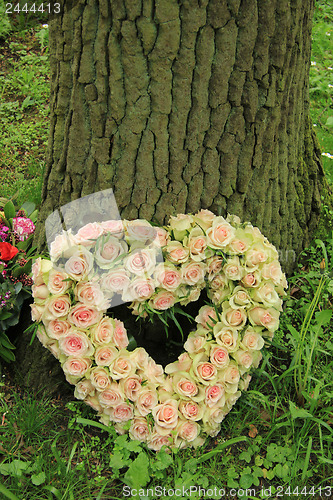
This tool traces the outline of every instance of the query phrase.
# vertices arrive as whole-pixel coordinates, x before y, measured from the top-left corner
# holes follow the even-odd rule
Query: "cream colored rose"
[[[108,309],[110,305],[110,301],[106,299],[106,298],[98,283],[94,282],[82,282],[82,281],[77,284],[75,291],[75,295],[77,300],[88,306],[93,306],[100,311],[104,311]]]
[[[117,319],[114,319],[115,326],[114,328],[113,335],[112,339],[115,345],[120,349],[125,349],[127,346],[129,342],[126,330],[123,322]]]
[[[174,305],[175,303],[175,297],[172,292],[170,292],[166,290],[162,290],[158,292],[150,299],[149,304],[153,309],[160,310],[164,310],[168,309]]]
[[[105,235],[98,240],[96,244],[95,253],[95,259],[98,265],[102,269],[110,269],[114,262],[118,257],[127,253],[128,249],[126,242],[115,237],[110,235]]]
[[[206,209],[201,209],[200,211],[196,213],[193,217],[194,222],[201,228],[205,231],[211,226],[215,218],[215,214],[212,212]]]
[[[194,356],[192,366],[190,370],[190,373],[196,380],[205,385],[208,385],[216,380],[217,374],[217,369],[215,365],[208,361],[208,357],[203,353],[199,353]]]
[[[164,229],[159,227],[155,227],[156,234],[155,238],[152,244],[158,248],[166,246],[167,244],[170,240],[170,236],[168,232]]]
[[[66,361],[62,365],[62,367],[67,379],[71,383],[76,383],[77,379],[82,378],[86,373],[91,366],[92,363],[90,358],[84,358],[72,356],[69,356]]]
[[[112,383],[104,390],[98,391],[97,395],[100,405],[104,408],[112,408],[125,401],[124,393],[120,389],[118,383]]]
[[[32,304],[30,305],[31,311],[31,317],[32,321],[38,322],[41,321],[45,308],[45,306],[41,306],[36,304]]]
[[[252,295],[253,299],[258,302],[262,302],[265,307],[273,307],[282,312],[282,301],[275,289],[274,283],[270,281],[265,282],[256,289],[253,290]]]
[[[60,295],[64,294],[71,286],[73,284],[69,281],[64,281],[69,279],[69,276],[65,273],[63,273],[54,269],[51,269],[48,275],[47,281],[46,281],[48,289],[52,295]]]
[[[173,399],[169,399],[163,403],[155,406],[152,410],[152,413],[155,423],[158,432],[165,435],[169,433],[171,430],[176,428],[178,421],[178,402]]]
[[[132,440],[137,440],[142,442],[146,442],[150,434],[148,423],[145,417],[139,416],[141,417],[134,417],[131,423],[130,429],[129,430],[129,434]]]
[[[224,303],[223,305],[222,322],[227,326],[235,328],[240,329],[244,326],[247,320],[247,316],[244,310],[244,309],[239,308],[235,309]]]
[[[260,350],[263,348],[264,344],[264,340],[261,335],[257,332],[251,327],[248,327],[245,332],[242,341],[242,345],[248,350]]]
[[[95,367],[91,369],[90,374],[90,381],[97,391],[103,391],[109,388],[111,384],[110,376],[109,372],[106,368],[102,367]]]
[[[192,360],[188,353],[183,353],[179,356],[178,361],[171,363],[166,366],[164,371],[168,374],[172,374],[178,371],[189,371],[192,365]]]
[[[150,278],[140,277],[135,278],[124,291],[122,295],[122,300],[125,302],[134,301],[138,301],[142,302],[148,300],[154,293],[155,289],[155,285],[154,280]]]
[[[216,311],[214,307],[206,305],[201,307],[198,314],[195,319],[196,322],[200,324],[205,328],[209,329],[210,328],[215,324],[218,319]]]
[[[240,375],[238,367],[235,363],[231,362],[230,362],[227,368],[223,370],[223,371],[219,373],[219,379],[223,382],[230,385],[237,385],[240,379]]]
[[[145,371],[148,365],[148,361],[149,357],[148,354],[144,348],[140,347],[133,350],[135,351],[130,352],[130,357],[135,366],[138,370]]]
[[[181,267],[182,279],[185,284],[192,286],[198,284],[204,283],[206,269],[206,265],[201,262],[189,262],[182,265]]]
[[[190,229],[193,221],[193,216],[191,215],[179,214],[176,216],[171,216],[169,222],[169,226],[173,233],[175,239],[181,241],[183,240],[187,233]]]
[[[264,327],[271,332],[275,332],[278,328],[279,322],[279,311],[273,308],[266,309],[261,307],[256,307],[248,311],[248,314],[251,322],[256,325],[260,325]]]
[[[268,255],[263,245],[259,243],[252,246],[245,254],[245,265],[250,272],[251,272],[259,267],[259,265],[267,261],[268,257]]]
[[[268,280],[272,280],[274,284],[279,284],[284,281],[285,277],[282,271],[280,263],[278,261],[274,261],[272,262],[264,265],[262,269],[262,276],[263,278]]]
[[[204,352],[207,348],[207,340],[205,335],[199,334],[195,332],[189,335],[185,343],[184,344],[184,349],[188,352],[192,354],[195,353]],[[206,329],[205,332],[207,331]]]
[[[57,318],[61,318],[67,316],[70,310],[71,304],[70,297],[67,295],[60,296],[51,296],[45,303],[45,308],[43,314],[43,321],[51,320]]]
[[[171,433],[166,434],[162,434],[155,428],[152,432],[148,439],[148,448],[154,450],[154,451],[158,451],[164,446],[170,446],[173,441],[173,437],[172,437]]]
[[[119,353],[119,352],[113,344],[107,344],[99,347],[95,350],[95,361],[98,366],[108,366],[112,363]]]
[[[149,358],[146,370],[146,376],[149,381],[158,385],[163,383],[164,379],[164,371],[162,365],[157,364],[152,358]]]
[[[152,409],[155,408],[158,402],[158,398],[157,393],[152,383],[147,385],[142,387],[137,394],[136,405],[136,410],[140,415],[144,417],[151,413]]]
[[[135,369],[134,364],[127,351],[120,351],[120,355],[112,362],[109,368],[111,377],[115,380],[126,378],[133,374]]]
[[[65,271],[69,276],[71,278],[76,281],[79,281],[86,278],[92,270],[94,261],[93,256],[90,252],[83,247],[78,246],[71,249],[70,254],[71,254],[65,264]]]
[[[116,293],[120,294],[122,292],[127,288],[130,283],[129,273],[124,269],[115,269],[110,271],[102,276],[100,284],[101,284],[101,288],[105,294],[112,297],[113,294]]]
[[[132,401],[136,401],[138,398],[139,393],[142,388],[141,383],[141,379],[138,375],[134,374],[127,378],[120,381],[120,386],[126,398]]]
[[[213,331],[216,342],[227,349],[229,353],[234,351],[238,349],[239,342],[238,337],[238,330],[235,328],[226,326],[220,322],[214,326]]]
[[[213,277],[217,274],[221,272],[224,260],[223,258],[217,255],[215,255],[207,260],[207,268],[209,276],[209,280],[213,279]]]
[[[197,438],[200,433],[200,425],[195,422],[183,421],[182,421],[178,423],[176,430],[176,438],[178,438],[187,442],[192,442]]]
[[[53,262],[58,260],[61,255],[66,252],[71,248],[76,245],[76,238],[72,235],[71,230],[63,231],[62,234],[57,235],[55,239],[51,242],[50,247],[50,257]]]
[[[176,373],[173,377],[173,386],[175,391],[180,397],[185,398],[190,398],[197,395],[199,390],[195,382],[191,380],[186,372]]]
[[[126,230],[128,239],[132,243],[137,242],[141,242],[149,245],[151,243],[155,240],[156,236],[156,230],[147,220],[141,219],[137,219],[132,221],[126,221]]]
[[[43,283],[42,283],[38,285],[32,285],[31,290],[32,288],[32,295],[34,298],[35,299],[42,301],[43,301],[49,297],[50,293],[50,292],[47,286]]]
[[[202,229],[198,227],[194,227],[184,241],[184,245],[189,248],[190,252],[191,259],[196,262],[202,261],[206,259],[214,253],[211,250],[207,249],[207,239]]]
[[[101,226],[103,229],[104,234],[109,234],[111,233],[113,237],[122,238],[123,236],[124,228],[123,221],[121,220],[107,220],[109,221],[105,221],[101,222]]]
[[[188,260],[189,256],[189,249],[184,247],[179,241],[170,241],[164,249],[167,258],[170,262],[178,264],[183,263],[184,263]]]
[[[206,410],[205,410],[204,406],[199,404],[199,403],[192,401],[181,400],[179,403],[179,410],[183,417],[186,419],[193,421],[197,421],[201,420]]]
[[[132,419],[133,417],[133,405],[124,402],[119,404],[110,410],[110,419],[111,421],[120,423],[125,422]]]
[[[205,394],[205,403],[209,408],[217,405],[217,404],[222,407],[225,403],[225,389],[223,384],[221,383],[216,383],[213,385],[209,385],[211,386],[206,387]]]
[[[98,324],[93,326],[90,331],[91,339],[94,345],[108,344],[112,341],[115,325],[114,320],[110,318],[105,316],[98,323]]]
[[[239,258],[236,256],[231,259],[229,259],[225,265],[223,267],[223,272],[226,278],[230,280],[237,281],[241,280],[245,273],[245,271],[240,262]]]
[[[78,399],[83,400],[90,395],[91,396],[93,396],[95,392],[95,389],[91,383],[87,378],[76,383],[76,385],[74,393],[74,397]]]
[[[235,309],[242,308],[244,308],[251,304],[251,298],[247,290],[241,286],[237,286],[233,291],[233,295],[230,297],[229,302],[230,306]]]
[[[49,337],[56,339],[58,339],[68,333],[71,327],[71,325],[68,321],[59,319],[55,319],[50,321],[45,324],[46,331]]]
[[[253,362],[253,357],[250,351],[247,351],[240,349],[239,350],[234,353],[233,352],[233,357],[237,362],[240,368],[245,367],[247,370],[252,366]]]
[[[136,276],[151,275],[153,272],[156,265],[156,253],[154,249],[143,248],[140,247],[131,252],[124,260],[124,266],[128,271]]]
[[[242,285],[247,288],[253,288],[258,287],[261,281],[261,280],[260,276],[258,272],[252,272],[254,273],[249,273],[244,276],[243,277],[241,281]]]
[[[235,230],[223,217],[215,217],[211,227],[207,229],[207,241],[208,245],[212,248],[218,249],[226,247],[232,240],[234,238]]]
[[[223,369],[227,367],[230,361],[228,351],[225,347],[222,347],[218,345],[212,345],[210,353],[210,359],[211,363],[217,367],[219,369]]]

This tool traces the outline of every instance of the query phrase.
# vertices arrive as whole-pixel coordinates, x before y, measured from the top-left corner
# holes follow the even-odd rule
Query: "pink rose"
[[[258,273],[254,272],[255,273],[249,273],[244,276],[241,281],[242,284],[247,288],[254,288],[259,286],[261,279],[260,281],[260,277]]]
[[[139,393],[142,388],[141,384],[141,380],[139,376],[134,374],[125,379],[120,380],[120,385],[124,393],[126,398],[132,401],[136,401],[138,398]]]
[[[156,236],[156,229],[147,221],[143,219],[137,219],[132,221],[126,221],[126,225],[127,233],[129,239],[131,243],[136,242],[143,242],[146,244],[150,244],[155,240]]]
[[[173,442],[173,438],[171,434],[172,433],[165,434],[167,435],[161,434],[156,428],[151,434],[148,439],[148,448],[154,450],[154,451],[158,451],[164,446],[171,446],[169,445]]]
[[[109,366],[114,360],[117,356],[119,352],[112,344],[108,345],[101,345],[103,346],[97,348],[95,352],[95,361],[98,366]]]
[[[80,328],[85,329],[99,322],[102,318],[102,312],[98,311],[95,307],[91,306],[87,306],[79,303],[71,309],[68,316],[68,321],[75,325],[75,326]]]
[[[198,380],[205,385],[215,380],[217,375],[217,368],[213,364],[209,362],[202,361],[197,364],[193,364],[193,371]]]
[[[110,220],[101,222],[104,234],[112,233],[112,236],[115,236],[119,238],[123,237],[123,233],[124,229],[123,222],[122,220]]]
[[[125,259],[124,262],[125,268],[131,273],[138,276],[151,275],[155,267],[156,263],[156,254],[154,249],[139,248],[130,253]]]
[[[146,442],[148,438],[150,433],[147,420],[143,417],[141,416],[139,417],[134,417],[131,423],[131,425],[129,430],[129,434],[132,440],[137,440],[142,442]]]
[[[162,290],[162,291],[156,293],[149,302],[150,306],[154,309],[159,310],[164,310],[168,309],[174,305],[175,303],[175,297],[172,293],[172,292]]]
[[[268,256],[267,252],[265,250],[263,245],[258,244],[254,246],[245,253],[245,264],[249,271],[252,268],[257,268],[259,264],[263,263],[267,260]]]
[[[225,275],[227,279],[235,281],[237,281],[241,279],[245,273],[245,269],[241,266],[239,258],[235,256],[226,263],[223,268],[224,275]]]
[[[222,379],[225,383],[235,385],[233,384],[238,384],[240,377],[239,369],[238,369],[237,365],[231,362],[227,368],[223,371],[222,375]]]
[[[157,393],[152,384],[147,384],[149,385],[143,386],[137,395],[136,405],[136,409],[140,415],[144,417],[148,415],[152,410],[157,405],[158,401]]]
[[[96,239],[103,234],[103,228],[100,223],[94,222],[93,223],[89,223],[84,226],[81,228],[79,230],[75,236],[75,238],[78,244],[82,244],[84,246],[94,245]]]
[[[161,263],[156,268],[154,274],[155,279],[156,279],[160,286],[164,288],[169,291],[173,291],[177,289],[181,282],[181,273],[176,267],[171,264],[167,264]]]
[[[261,350],[264,345],[264,340],[260,334],[256,332],[250,327],[245,331],[244,337],[243,335],[242,343],[246,349],[251,350]]]
[[[68,333],[71,327],[70,323],[68,321],[59,319],[54,319],[49,322],[45,325],[48,336],[55,339],[58,339]]]
[[[222,257],[215,255],[207,260],[208,271],[210,279],[215,275],[221,271],[224,260],[223,261]]]
[[[221,383],[217,383],[215,384],[207,387],[205,391],[205,403],[209,408],[214,406],[218,404],[219,403],[220,407],[224,405],[225,398],[224,397],[225,393],[225,389],[223,385]]]
[[[195,402],[191,401],[181,400],[179,404],[179,410],[182,415],[187,419],[193,421],[200,421],[204,413],[204,407]]]
[[[116,346],[120,349],[125,349],[127,346],[129,342],[127,335],[127,333],[123,322],[117,319],[114,319],[115,324],[115,328],[114,328],[112,340]]]
[[[177,426],[178,418],[178,402],[173,399],[169,399],[163,403],[156,406],[152,409],[152,414],[155,421],[156,427],[161,434],[168,434],[170,430],[175,428]]]
[[[83,332],[77,331],[70,331],[63,336],[59,337],[59,347],[62,353],[68,356],[83,357],[92,355],[94,350],[92,345],[89,339]]]
[[[211,363],[217,367],[218,369],[222,369],[227,367],[229,363],[230,359],[229,358],[228,351],[226,348],[216,345],[211,347],[210,356]]]
[[[170,240],[170,236],[168,232],[164,229],[159,227],[155,227],[156,234],[155,237],[153,244],[158,247],[162,247],[166,246],[169,240]]]
[[[234,353],[233,354],[234,359],[236,360],[239,366],[248,369],[252,366],[253,362],[253,358],[251,352],[249,351],[244,351],[240,349]]]
[[[207,340],[206,337],[195,332],[194,334],[191,333],[184,344],[184,349],[188,352],[192,354],[195,353],[204,352],[205,350]]]

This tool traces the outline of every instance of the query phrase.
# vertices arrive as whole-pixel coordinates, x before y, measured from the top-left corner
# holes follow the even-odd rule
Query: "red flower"
[[[15,247],[10,244],[11,243],[5,242],[0,242],[0,259],[4,261],[8,261],[12,259],[18,252],[19,250]]]

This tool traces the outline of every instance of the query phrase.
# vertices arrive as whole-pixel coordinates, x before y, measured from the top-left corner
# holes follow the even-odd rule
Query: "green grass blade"
[[[19,500],[19,498],[2,485],[0,483],[0,493],[6,498],[10,500]]]

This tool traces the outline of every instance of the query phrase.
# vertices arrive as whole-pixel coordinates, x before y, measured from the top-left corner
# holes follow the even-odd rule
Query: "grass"
[[[97,500],[130,497],[130,488],[162,488],[169,492],[168,498],[204,498],[203,490],[211,490],[205,498],[256,498],[309,499],[330,498],[333,473],[332,441],[333,397],[332,294],[333,235],[329,234],[323,242],[318,241],[301,256],[298,270],[291,279],[280,327],[258,370],[254,374],[250,387],[224,421],[221,433],[200,449],[153,453],[140,444],[122,436],[96,422],[95,414],[81,402],[51,399],[42,394],[24,393],[14,384],[12,373],[4,370],[0,384],[0,498],[24,500],[63,499]],[[17,16],[16,25],[19,29],[1,41],[0,60],[0,165],[3,196],[16,196],[18,204],[30,198],[38,203],[47,142],[48,91],[47,29],[42,26],[43,21],[32,27],[27,18]],[[328,1],[316,2],[312,57],[310,81],[311,113],[323,152],[333,156],[332,119],[332,71],[331,48],[333,33],[333,10]],[[322,156],[328,180],[333,183],[333,158]],[[151,498],[163,497],[159,489],[155,490]],[[6,21],[0,17],[0,35]],[[326,268],[319,268],[324,256]]]

